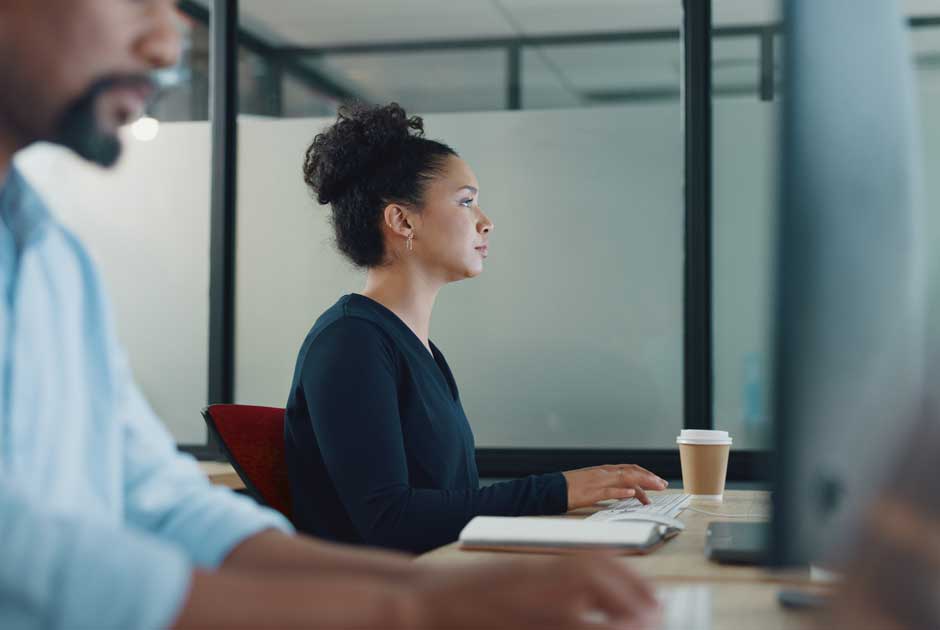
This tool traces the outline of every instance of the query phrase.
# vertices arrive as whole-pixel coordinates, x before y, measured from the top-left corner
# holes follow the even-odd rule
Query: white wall
[[[485,274],[447,288],[439,298],[432,334],[450,360],[481,446],[668,446],[682,419],[681,294],[682,237],[681,148],[677,104],[608,109],[428,115],[428,135],[450,141],[476,169],[483,188],[482,203],[498,224]],[[120,166],[110,173],[86,165],[63,150],[41,145],[21,155],[18,162],[61,219],[85,240],[111,290],[121,332],[137,377],[149,399],[181,443],[201,442],[206,432],[198,412],[206,400],[208,306],[209,132],[207,123],[171,123],[150,144],[130,141]],[[284,404],[297,349],[316,316],[342,293],[361,289],[362,280],[333,249],[326,210],[315,206],[302,183],[299,163],[308,142],[327,119],[241,121],[236,392],[239,402]],[[771,315],[767,307],[777,144],[774,137],[776,103],[734,98],[715,101],[714,341],[716,423],[741,437],[736,446],[766,447],[766,425],[747,424],[747,372],[756,365],[764,420],[769,399],[767,334]],[[940,241],[940,71],[919,72],[931,246]],[[940,340],[940,256],[931,251],[931,331]]]
[[[27,178],[33,183],[62,222],[82,238],[98,265],[112,298],[121,337],[129,354],[132,367],[146,397],[180,443],[204,443],[205,427],[198,411],[206,404],[208,353],[208,277],[210,142],[208,123],[172,123],[162,125],[157,139],[145,144],[126,137],[126,150],[119,165],[112,172],[88,165],[63,149],[45,145],[33,147],[19,156],[18,163]]]
[[[497,224],[484,275],[444,288],[435,311],[431,335],[450,362],[480,446],[646,448],[671,446],[682,421],[682,141],[678,103],[665,105],[579,110],[437,114],[425,117],[428,135],[453,145],[476,171],[482,187],[481,204]],[[237,401],[281,406],[285,403],[298,348],[314,320],[343,293],[362,289],[362,275],[349,268],[332,246],[327,210],[313,203],[299,176],[303,152],[315,133],[332,120],[297,119],[282,121],[242,121],[240,128],[238,256]]]

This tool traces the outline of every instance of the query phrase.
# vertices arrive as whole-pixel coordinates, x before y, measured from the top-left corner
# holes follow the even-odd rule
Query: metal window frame
[[[290,76],[304,83],[312,89],[338,102],[359,98],[355,91],[304,62],[304,58],[314,59],[337,54],[346,55],[492,49],[505,51],[506,57],[506,110],[521,109],[521,51],[527,47],[643,42],[677,40],[684,33],[682,28],[633,31],[618,30],[588,33],[552,33],[530,36],[491,37],[438,40],[434,39],[372,43],[360,42],[320,46],[290,46],[267,40],[244,28],[238,28],[238,46],[256,54],[270,65],[269,85],[278,95],[283,76]],[[713,96],[754,95],[762,100],[771,100],[775,92],[773,81],[774,50],[772,44],[773,37],[783,31],[778,24],[749,24],[713,27],[708,34],[713,38],[751,36],[758,40],[760,52],[760,68],[754,84],[724,85],[713,90]],[[646,87],[609,94],[583,96],[597,101],[638,102],[652,102],[662,100],[676,100],[682,91],[670,85]],[[180,0],[179,9],[196,20],[208,25],[211,11],[193,0]],[[940,25],[940,16],[919,16],[908,18],[909,26],[913,29]],[[267,114],[277,115],[281,100],[275,97]]]
[[[521,109],[521,50],[526,46],[660,40],[682,38],[684,70],[683,75],[685,154],[684,381],[684,427],[713,428],[712,319],[711,305],[712,187],[711,47],[713,36],[755,35],[761,38],[765,54],[778,26],[770,25],[711,28],[711,0],[684,0],[683,26],[680,30],[559,35],[437,42],[432,41],[384,44],[360,44],[315,48],[277,47],[238,27],[238,0],[213,0],[213,12],[190,0],[181,0],[180,9],[211,27],[212,195],[211,199],[209,403],[233,402],[234,396],[235,321],[235,251],[238,93],[237,66],[239,45],[255,52],[273,64],[275,83],[285,72],[298,77],[316,89],[340,99],[355,98],[353,93],[299,61],[297,56],[458,49],[503,48],[507,51],[507,109]],[[511,477],[617,462],[636,463],[671,479],[680,477],[678,454],[674,449],[613,449],[477,448],[477,460],[482,476]],[[729,464],[729,481],[768,480],[770,451],[739,450]],[[763,98],[773,98],[772,56],[763,60],[758,94]],[[222,456],[216,443],[181,445],[181,449],[204,459]],[[940,26],[940,17],[909,18],[911,28]]]
[[[234,396],[235,276],[236,255],[237,163],[238,140],[237,129],[238,101],[237,42],[238,0],[213,0],[213,18],[210,24],[210,116],[212,145],[211,170],[212,176],[211,187],[209,315],[209,365],[208,398],[210,404],[232,402]]]
[[[685,0],[683,29],[686,154],[686,186],[685,205],[686,225],[684,385],[686,399],[684,427],[711,427],[711,332],[710,293],[711,147],[710,92],[711,0]],[[210,285],[209,403],[221,403],[234,401],[235,304],[235,234],[236,216],[238,84],[237,79],[238,44],[247,36],[238,26],[238,0],[213,0],[213,14],[209,16],[211,47],[210,106],[213,144],[211,204]],[[480,471],[483,476],[513,476],[622,461],[628,461],[661,471],[664,476],[678,477],[678,454],[672,450],[538,449],[480,449],[477,454]],[[625,35],[605,33],[565,37],[513,38],[496,44],[507,47],[508,78],[507,99],[509,108],[521,108],[520,59],[522,45],[536,45],[609,41]],[[262,48],[287,70],[290,55],[298,52],[294,49]],[[197,455],[219,456],[217,444],[182,447]],[[678,36],[675,30],[631,35],[632,41]],[[486,47],[495,44],[487,39],[455,43],[459,47]],[[742,472],[748,480],[756,467],[744,466]],[[697,404],[708,400],[707,409],[687,404],[691,397]],[[322,54],[319,50],[304,50],[304,54]],[[736,470],[731,470],[728,477],[736,479]],[[259,42],[248,39],[256,49]],[[744,27],[735,31],[752,32]]]
[[[634,463],[650,470],[667,479],[681,479],[681,472],[677,451],[672,449],[572,449],[510,448],[477,448],[476,460],[482,476],[493,478],[514,478],[532,474],[540,474],[574,469],[592,465]],[[734,456],[729,460],[727,478],[731,481],[764,481],[770,478],[770,452],[760,450],[742,450],[734,452]]]
[[[683,389],[684,427],[690,429],[714,429],[713,408],[712,339],[712,179],[711,0],[684,0],[683,25],[683,69],[685,157],[684,166],[685,242],[684,277]]]
[[[228,403],[234,400],[236,241],[237,178],[238,52],[239,43],[238,24],[238,0],[213,0],[211,18],[207,9],[192,2],[182,2],[180,8],[207,22],[210,30],[210,74],[209,103],[211,140],[210,195],[208,387],[207,398],[209,403]],[[179,449],[203,460],[224,460],[221,447],[211,432],[207,431],[206,443],[202,444],[180,444]]]

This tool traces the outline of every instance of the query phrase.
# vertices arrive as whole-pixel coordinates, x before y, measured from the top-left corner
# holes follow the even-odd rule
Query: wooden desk
[[[215,462],[202,461],[198,464],[213,484],[223,485],[233,489],[244,489],[244,484],[232,467],[228,462]]]
[[[802,628],[813,620],[811,615],[781,609],[776,600],[778,590],[784,585],[809,586],[808,572],[773,573],[756,567],[718,565],[709,561],[704,556],[705,535],[708,523],[718,520],[761,521],[769,517],[769,495],[763,491],[727,491],[723,504],[695,504],[701,509],[724,514],[747,514],[747,519],[724,519],[686,510],[680,516],[687,528],[654,553],[644,556],[626,556],[621,559],[636,571],[662,586],[704,584],[708,586],[712,600],[712,627],[716,629],[759,629],[764,630]],[[424,563],[474,563],[533,555],[503,552],[463,551],[454,543],[423,554],[417,561]],[[597,509],[591,508],[571,512],[566,517],[583,518]]]

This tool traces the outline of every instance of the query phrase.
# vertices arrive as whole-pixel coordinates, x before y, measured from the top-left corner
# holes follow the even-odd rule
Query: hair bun
[[[325,131],[317,135],[307,150],[303,166],[304,180],[316,194],[319,204],[329,204],[342,195],[356,181],[368,177],[371,172],[412,137],[422,137],[424,133],[422,118],[416,116],[408,117],[403,108],[396,102],[383,106],[371,106],[359,103],[340,106],[336,122]]]

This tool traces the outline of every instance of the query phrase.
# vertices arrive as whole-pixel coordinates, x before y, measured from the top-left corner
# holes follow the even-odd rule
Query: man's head
[[[113,164],[120,152],[117,128],[140,116],[154,89],[150,76],[153,70],[175,64],[180,47],[176,0],[3,0],[0,4],[0,149],[7,151],[17,150],[37,141],[52,141],[72,149],[83,157],[103,165]]]

